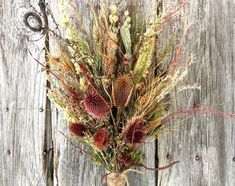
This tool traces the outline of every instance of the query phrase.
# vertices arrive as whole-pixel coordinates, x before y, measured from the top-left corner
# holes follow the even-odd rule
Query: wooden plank
[[[192,108],[195,105],[206,105],[223,112],[235,112],[235,93],[234,89],[235,85],[235,67],[234,62],[235,46],[235,26],[234,22],[235,18],[235,1],[231,0],[202,0],[200,1],[191,1],[190,5],[181,13],[187,17],[188,22],[193,24],[188,34],[188,39],[185,45],[185,49],[187,53],[193,52],[195,56],[195,63],[190,69],[188,78],[183,82],[181,86],[194,85],[201,86],[201,90],[195,89],[188,89],[181,91],[179,85],[173,95],[174,103],[171,108],[173,112],[180,109]],[[169,127],[169,131],[161,136],[158,143],[159,149],[158,154],[161,165],[165,164],[172,160],[180,160],[179,164],[170,169],[160,172],[159,171],[158,186],[173,186],[177,185],[186,186],[208,185],[217,186],[231,186],[235,185],[235,165],[233,159],[235,155],[235,134],[234,119],[222,117],[211,114],[204,115],[200,114],[191,114],[191,117],[177,120],[173,119],[169,124],[176,127]],[[175,0],[164,1],[164,7],[171,7],[178,2]]]
[[[4,186],[17,185],[15,186],[22,185],[28,186],[37,185],[46,185],[46,180],[44,174],[43,163],[44,140],[45,122],[45,113],[43,109],[45,106],[45,98],[46,98],[44,85],[45,83],[45,78],[41,71],[41,67],[29,55],[27,48],[27,35],[34,34],[26,30],[22,22],[25,11],[27,11],[24,6],[26,2],[19,0],[12,1],[0,1],[0,39],[0,80],[1,84],[0,89],[0,106],[1,110],[0,115],[0,124],[1,128],[0,133],[1,142],[0,149],[1,156],[0,173],[0,185]],[[39,41],[34,45],[30,45],[29,47],[34,57],[43,60],[43,53],[41,50],[43,47],[43,43]],[[34,39],[39,37],[35,35]]]
[[[71,186],[80,185],[78,186],[90,185],[95,186],[102,185],[102,178],[105,174],[105,171],[103,167],[99,167],[91,163],[90,157],[85,154],[81,155],[79,149],[71,145],[65,137],[61,135],[59,131],[63,132],[67,136],[69,136],[69,133],[67,129],[67,124],[61,113],[55,112],[53,114],[53,127],[55,132],[53,137],[54,147],[54,185],[66,185]],[[155,172],[151,171],[145,174],[129,173],[129,180],[131,185],[142,186],[155,186],[156,181]],[[155,141],[153,141],[148,143],[144,146],[144,150],[146,154],[146,165],[150,167],[155,167]],[[83,17],[89,17],[89,12],[86,5],[87,1],[79,1],[80,11],[84,12]],[[58,20],[59,18],[59,10],[56,10],[54,5],[58,2],[55,1],[50,1],[50,7],[52,7],[53,13]],[[145,16],[147,17],[147,12],[150,14],[152,6],[150,6],[153,1],[149,2],[149,4],[145,3],[146,7],[143,6],[141,7],[142,11],[146,12]]]

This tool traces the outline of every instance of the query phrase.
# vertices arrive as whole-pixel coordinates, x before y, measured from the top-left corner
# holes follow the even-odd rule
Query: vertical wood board
[[[192,25],[187,37],[185,47],[186,53],[192,53],[195,57],[195,63],[191,66],[187,79],[178,86],[172,96],[174,99],[174,103],[171,109],[175,111],[182,109],[192,108],[196,105],[202,106],[205,105],[211,107],[215,110],[222,112],[235,112],[235,107],[234,103],[235,95],[235,69],[234,60],[235,48],[234,50],[235,40],[234,36],[235,32],[235,1],[231,0],[201,0],[199,1],[191,1],[189,6],[182,11],[182,16],[186,17],[188,23]],[[166,134],[160,137],[158,145],[159,146],[158,153],[160,165],[173,160],[178,160],[181,162],[172,168],[159,173],[158,180],[158,186],[173,186],[177,185],[186,186],[193,185],[231,186],[235,185],[235,165],[233,159],[235,155],[235,122],[233,118],[211,114],[207,114],[193,113],[177,119],[172,118],[169,129]],[[182,91],[181,88],[186,86],[199,86],[201,89],[186,89]],[[178,1],[169,0],[165,2],[166,7],[170,7]]]

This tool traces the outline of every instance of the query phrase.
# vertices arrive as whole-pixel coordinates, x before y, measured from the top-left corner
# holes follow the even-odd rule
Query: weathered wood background
[[[103,169],[90,163],[89,157],[80,154],[78,149],[71,145],[68,141],[59,131],[68,134],[65,121],[62,114],[58,113],[46,98],[45,84],[46,80],[40,66],[29,56],[28,47],[36,58],[42,61],[44,60],[43,41],[39,40],[34,45],[30,45],[27,39],[30,34],[22,23],[24,13],[31,9],[24,0],[2,0],[0,4],[0,106],[0,152],[1,156],[0,171],[0,186],[40,186],[48,185],[71,186],[75,185],[84,186],[102,185],[101,178],[105,173]],[[157,173],[149,171],[145,175],[130,173],[130,184],[137,186],[197,186],[201,185],[222,186],[235,186],[235,120],[210,114],[206,115],[196,114],[170,123],[175,128],[161,135],[157,143],[154,141],[145,145],[146,159],[147,165],[151,167],[167,164],[172,160],[178,160],[181,162],[170,169]],[[195,62],[190,68],[189,76],[172,94],[173,100],[172,111],[184,108],[190,108],[195,105],[208,105],[222,112],[235,112],[235,63],[234,59],[235,53],[235,0],[193,0],[182,10],[182,14],[191,26],[188,34],[184,52],[194,54]],[[48,2],[56,18],[58,18],[58,0],[50,0]],[[145,0],[142,9],[146,14],[153,8],[154,0]],[[162,9],[169,9],[177,4],[178,0],[164,0]],[[200,89],[180,89],[187,85],[200,87]],[[79,2],[81,9],[86,12],[85,0]],[[36,34],[33,38],[39,38]],[[39,3],[34,0],[33,4]]]

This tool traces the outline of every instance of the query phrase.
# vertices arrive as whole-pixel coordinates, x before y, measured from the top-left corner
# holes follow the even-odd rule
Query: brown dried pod
[[[127,75],[123,75],[119,77],[115,80],[113,87],[113,93],[112,91],[113,97],[114,105],[118,107],[126,107],[128,105],[130,98],[132,94],[133,88],[133,82],[131,78]]]

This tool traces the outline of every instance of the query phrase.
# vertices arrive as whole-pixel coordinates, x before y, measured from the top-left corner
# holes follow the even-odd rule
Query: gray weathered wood
[[[17,0],[11,1],[0,1],[0,58],[0,106],[1,110],[0,115],[0,139],[1,137],[0,148],[1,159],[0,168],[0,185],[4,186],[23,185],[27,186],[38,185],[46,185],[43,166],[45,166],[43,159],[45,122],[45,112],[38,108],[44,108],[46,95],[44,86],[45,82],[45,76],[40,72],[41,68],[29,55],[27,48],[28,44],[27,37],[30,33],[25,29],[22,23],[22,17],[25,10],[23,1]],[[41,58],[43,43],[38,41],[36,44],[29,47],[34,57],[40,60],[44,58],[42,54]]]
[[[187,18],[188,22],[193,24],[192,29],[189,30],[189,36],[185,46],[187,52],[193,52],[195,55],[195,63],[190,69],[188,78],[180,86],[194,85],[201,86],[201,90],[195,89],[191,89],[180,91],[179,85],[173,95],[174,103],[172,107],[172,111],[193,107],[195,105],[207,105],[212,107],[217,110],[224,112],[235,112],[235,107],[234,103],[235,99],[235,67],[234,63],[235,45],[235,26],[234,22],[235,18],[235,0],[207,0],[193,1],[191,0],[190,5],[182,12]],[[170,169],[158,173],[158,186],[176,186],[174,185],[189,186],[209,185],[216,186],[231,186],[235,185],[235,165],[233,158],[235,155],[235,121],[230,118],[226,118],[210,114],[205,115],[199,114],[190,114],[188,119],[183,118],[171,121],[170,125],[176,127],[169,127],[169,131],[160,137],[158,145],[159,145],[158,154],[161,166],[171,160],[180,160],[179,164]],[[178,1],[167,0],[164,5],[166,7],[170,7]]]

